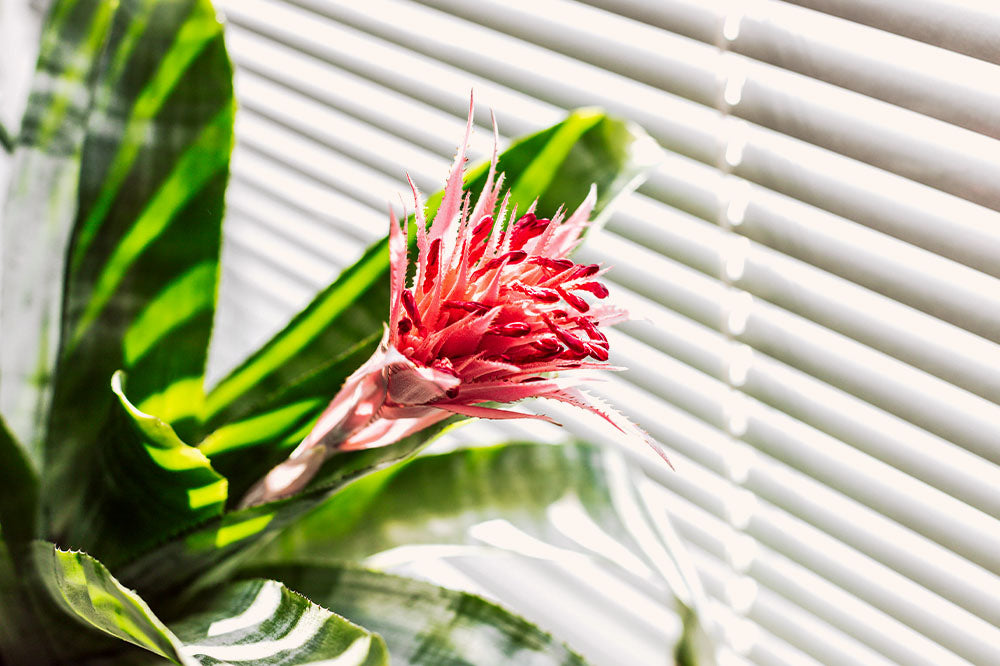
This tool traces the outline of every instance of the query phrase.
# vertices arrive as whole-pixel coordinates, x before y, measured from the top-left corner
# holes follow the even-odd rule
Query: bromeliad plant
[[[582,444],[560,447],[520,444],[412,458],[437,433],[465,416],[526,417],[494,405],[540,395],[598,411],[622,430],[638,431],[607,408],[589,400],[567,372],[606,366],[607,342],[599,328],[621,315],[605,305],[597,267],[576,265],[567,256],[590,217],[636,183],[646,168],[639,131],[595,111],[579,111],[464,175],[462,150],[445,189],[423,206],[415,192],[415,273],[406,288],[407,241],[399,224],[259,350],[210,390],[203,381],[216,295],[221,223],[233,123],[232,72],[215,12],[208,0],[57,0],[46,23],[31,97],[13,146],[11,178],[2,220],[3,259],[0,472],[0,659],[3,664],[281,663],[398,664],[582,663],[582,658],[529,623],[478,597],[364,568],[399,544],[384,526],[403,519],[415,529],[433,519],[437,541],[466,544],[483,517],[521,516],[522,528],[548,541],[546,505],[576,500],[606,531],[645,558],[647,582],[678,594],[690,619],[699,594],[696,582],[670,560],[670,549],[635,538],[635,519],[619,521],[623,501],[630,516],[647,516],[615,457]],[[513,187],[501,198],[501,172]]]
[[[602,272],[600,265],[578,265],[567,258],[589,223],[597,197],[593,187],[575,212],[567,217],[561,207],[551,219],[536,216],[536,202],[520,217],[508,191],[496,213],[504,175],[496,179],[497,156],[495,149],[483,189],[473,207],[471,191],[462,195],[465,152],[472,128],[474,108],[471,98],[467,128],[432,225],[428,228],[419,194],[410,180],[414,198],[417,259],[409,289],[404,286],[407,278],[407,238],[392,212],[389,234],[390,272],[390,319],[375,354],[350,376],[311,431],[286,462],[274,468],[244,499],[243,505],[262,504],[302,489],[329,456],[337,452],[386,446],[455,415],[493,419],[537,418],[553,422],[548,417],[482,405],[487,402],[509,403],[528,398],[556,399],[598,414],[621,431],[648,441],[659,452],[657,444],[621,415],[576,387],[582,379],[567,371],[610,369],[608,340],[598,327],[623,319],[626,312],[611,306],[594,307],[579,294],[583,291],[604,300],[609,290],[596,279]]]

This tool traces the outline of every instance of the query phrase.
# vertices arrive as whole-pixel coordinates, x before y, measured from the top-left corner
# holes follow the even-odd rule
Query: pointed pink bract
[[[283,467],[316,471],[315,455],[305,453],[321,445],[327,452],[386,446],[454,414],[495,419],[526,418],[552,419],[481,404],[509,403],[528,398],[550,398],[596,413],[621,431],[646,439],[666,460],[662,450],[624,416],[576,387],[583,379],[565,371],[608,369],[608,341],[600,329],[624,319],[623,310],[600,303],[609,293],[598,280],[603,270],[597,265],[580,265],[568,258],[589,223],[597,195],[594,186],[580,206],[567,216],[561,208],[552,218],[539,218],[534,203],[520,216],[501,190],[503,175],[496,175],[497,153],[495,146],[486,181],[474,207],[462,189],[466,149],[472,129],[473,104],[471,98],[465,135],[454,162],[439,209],[428,230],[418,189],[407,176],[414,198],[417,247],[416,266],[409,286],[405,285],[408,263],[406,230],[390,210],[389,246],[391,287],[389,320],[383,340],[374,356],[348,379],[307,437]],[[254,503],[268,499],[268,476],[246,498]],[[302,487],[303,479],[287,480],[281,465],[272,486]]]

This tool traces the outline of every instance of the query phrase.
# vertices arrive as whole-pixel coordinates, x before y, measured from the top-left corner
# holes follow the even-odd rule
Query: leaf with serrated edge
[[[111,392],[116,398],[116,408],[98,440],[98,448],[93,453],[93,466],[100,472],[85,489],[87,508],[64,532],[65,541],[88,551],[114,567],[191,527],[222,515],[228,495],[228,481],[213,469],[210,461],[201,451],[183,442],[169,424],[156,416],[141,411],[126,397],[123,372],[112,376]]]
[[[121,570],[122,579],[159,598],[170,598],[179,588],[198,589],[220,582],[231,568],[254,552],[249,548],[266,535],[286,527],[346,485],[370,473],[394,464],[404,459],[449,427],[452,421],[445,421],[387,447],[338,453],[329,460],[301,494],[279,501],[230,512],[176,538],[123,566]],[[219,571],[213,571],[222,563],[228,564]]]
[[[338,616],[272,580],[245,580],[230,584],[199,597],[192,605],[191,612],[178,621],[165,624],[137,594],[123,587],[100,562],[82,552],[61,550],[48,543],[35,542],[34,553],[43,582],[51,597],[68,613],[86,625],[185,666],[197,666],[224,663],[259,666],[327,661],[345,666],[385,666],[388,662],[388,653],[380,637]]]
[[[349,566],[290,564],[283,566],[248,568],[243,575],[272,577],[342,615],[380,634],[385,640],[393,657],[393,663],[399,666],[463,666],[499,664],[516,664],[520,666],[585,666],[583,658],[528,621],[476,595],[446,589],[429,583]]]

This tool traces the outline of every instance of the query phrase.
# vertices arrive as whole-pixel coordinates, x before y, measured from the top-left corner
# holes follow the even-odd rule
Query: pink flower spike
[[[561,209],[549,218],[538,217],[533,203],[520,217],[509,193],[500,193],[504,175],[496,173],[498,156],[495,148],[484,186],[474,205],[462,189],[466,149],[472,129],[473,102],[470,98],[468,122],[437,213],[428,229],[419,192],[410,180],[416,207],[417,256],[408,257],[406,228],[390,210],[390,310],[384,336],[373,357],[351,375],[289,460],[275,468],[244,497],[243,506],[272,501],[302,489],[333,452],[386,446],[453,415],[495,419],[552,419],[504,408],[520,399],[551,398],[597,414],[625,434],[644,440],[666,459],[659,445],[615,410],[575,387],[590,380],[587,370],[620,370],[608,364],[609,343],[601,328],[625,319],[624,311],[607,303],[608,289],[598,280],[603,272],[599,265],[574,263],[568,256],[587,227],[597,198],[594,186],[579,207],[567,217]],[[411,258],[416,265],[408,285],[406,278]]]

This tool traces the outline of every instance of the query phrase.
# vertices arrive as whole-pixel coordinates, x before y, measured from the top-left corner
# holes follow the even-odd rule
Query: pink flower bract
[[[607,369],[609,342],[600,329],[625,318],[625,312],[604,302],[609,292],[599,279],[604,270],[598,265],[577,264],[568,258],[587,226],[596,198],[595,187],[575,211],[567,216],[561,208],[550,218],[537,217],[534,204],[521,214],[502,191],[503,175],[496,175],[497,155],[495,147],[485,184],[474,206],[462,187],[465,153],[472,127],[471,99],[467,128],[434,220],[428,229],[418,191],[410,180],[415,202],[416,247],[415,268],[408,286],[407,235],[392,212],[389,235],[391,286],[389,320],[381,344],[370,360],[351,376],[321,416],[313,430],[285,463],[277,467],[243,500],[247,505],[292,493],[304,486],[330,452],[385,446],[453,415],[499,419],[550,418],[482,404],[510,403],[527,398],[545,398],[565,402],[601,416],[620,430],[640,437],[662,452],[644,433],[604,403],[579,389],[581,371]]]

